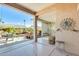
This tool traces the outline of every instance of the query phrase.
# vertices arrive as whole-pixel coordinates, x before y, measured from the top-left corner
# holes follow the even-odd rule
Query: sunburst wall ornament
[[[70,18],[66,18],[62,21],[61,21],[60,25],[62,29],[63,28],[65,30],[73,30],[75,25],[75,23],[72,18],[68,17]]]

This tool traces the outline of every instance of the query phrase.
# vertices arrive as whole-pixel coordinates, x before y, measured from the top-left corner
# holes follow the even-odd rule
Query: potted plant
[[[49,44],[53,44],[51,45],[55,44],[55,36],[51,36],[50,34],[49,39]]]

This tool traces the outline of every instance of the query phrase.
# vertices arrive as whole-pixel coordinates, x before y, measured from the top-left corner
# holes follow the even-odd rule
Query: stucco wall
[[[64,41],[65,43],[64,45],[65,49],[64,47],[65,51],[66,51],[73,54],[78,55],[79,55],[79,33],[71,31],[59,31],[55,33],[56,35],[56,41]]]
[[[60,40],[65,42],[65,49],[66,51],[74,54],[79,55],[79,32],[68,31],[62,30],[60,31],[59,31],[55,33],[56,37],[56,40]],[[60,22],[65,18],[70,17],[76,22],[75,27],[76,30],[79,30],[79,19],[77,10],[72,8],[72,10],[66,10],[60,11],[62,10],[58,11],[57,9],[56,16],[56,24],[59,28],[60,26]],[[62,8],[63,8],[63,7],[62,6]]]

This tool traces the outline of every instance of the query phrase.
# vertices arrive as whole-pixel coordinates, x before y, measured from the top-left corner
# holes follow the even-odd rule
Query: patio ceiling
[[[21,3],[19,4],[30,9],[37,12],[41,11],[43,9],[52,5],[52,3]]]
[[[36,12],[35,16],[36,15],[39,15],[39,18],[49,22],[56,22],[56,15],[58,14],[57,11],[69,11],[76,10],[77,6],[77,4],[73,3],[65,3],[67,4],[63,3],[65,4],[61,3],[63,4],[59,3],[58,4],[54,3],[19,3],[19,5],[22,5],[24,7]]]
[[[41,11],[45,11],[43,10],[53,5],[53,3],[5,3],[5,4],[18,9],[22,11],[27,12],[33,15],[37,15],[41,16],[40,15],[45,13]],[[45,19],[49,19],[51,17],[45,17],[41,18],[41,19],[45,20]],[[49,16],[50,16],[50,15],[49,14]],[[46,21],[47,21],[48,20],[46,20]]]
[[[58,10],[58,11],[65,11],[66,10],[67,11],[67,10],[69,11],[69,10],[73,10],[77,8],[76,6],[77,6],[77,4],[73,4],[72,2],[71,4],[56,4],[54,3],[54,4],[53,3],[17,3],[17,4],[16,3],[12,4],[12,3],[9,3],[8,5],[12,6],[13,7],[17,8],[21,10],[30,13],[36,16],[36,15],[39,15],[39,18],[40,18],[47,21],[50,21],[51,22],[52,21],[53,22],[53,21],[57,21],[55,19],[56,18],[56,11]],[[54,20],[52,21],[52,20]]]
[[[46,9],[43,9],[36,14],[41,16],[38,16],[42,19],[46,20],[47,21],[54,22],[58,21],[57,18],[57,17],[61,16],[58,14],[63,12],[70,11],[68,12],[73,11],[77,11],[77,5],[79,4],[71,3],[63,3],[65,4],[61,3],[63,4],[54,4],[50,6],[45,8]]]

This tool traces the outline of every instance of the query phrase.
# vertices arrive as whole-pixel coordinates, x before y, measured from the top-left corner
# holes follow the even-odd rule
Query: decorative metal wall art
[[[65,30],[73,30],[75,25],[75,23],[72,18],[66,18],[62,21],[61,21],[60,25],[62,29],[63,28]]]

